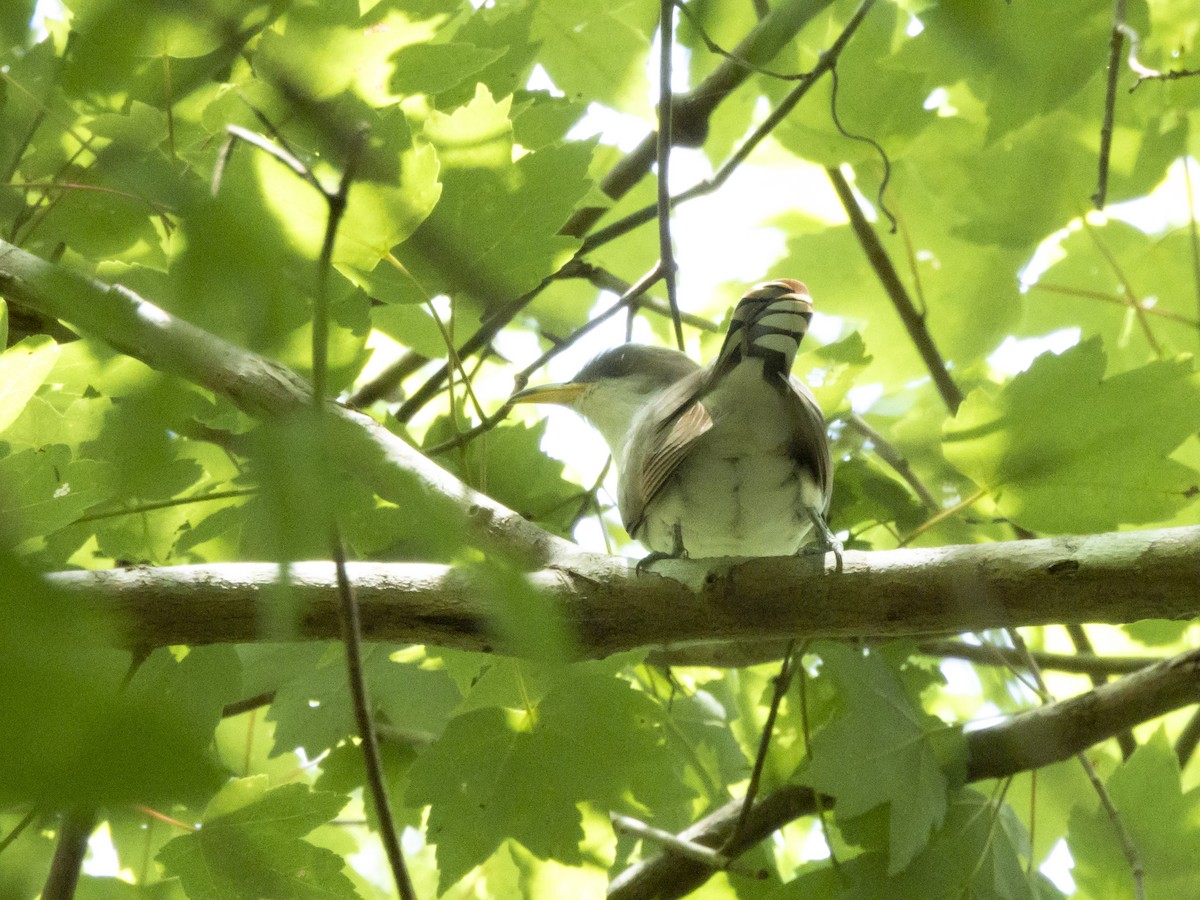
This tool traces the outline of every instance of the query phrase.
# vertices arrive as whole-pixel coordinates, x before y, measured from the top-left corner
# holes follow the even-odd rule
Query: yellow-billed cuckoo
[[[739,300],[719,356],[703,369],[684,354],[667,348],[628,344],[599,354],[568,383],[537,386],[516,393],[513,402],[557,402],[577,411],[604,436],[618,468],[619,509],[627,531],[651,550],[649,559],[685,555],[692,557],[790,555],[800,550],[811,526],[817,528],[816,552],[834,551],[840,568],[841,546],[826,524],[832,484],[832,462],[822,412],[808,388],[789,372],[812,315],[812,301],[805,284],[791,278],[756,285]]]

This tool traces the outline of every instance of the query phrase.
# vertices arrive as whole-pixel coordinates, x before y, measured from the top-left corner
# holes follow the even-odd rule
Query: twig
[[[685,347],[676,288],[676,269],[670,227],[670,205],[669,164],[672,141],[672,104],[673,96],[671,84],[672,56],[674,44],[674,0],[660,0],[660,70],[658,116],[659,124],[656,143],[657,171],[657,215],[659,238],[660,261],[678,349],[684,351]]]
[[[333,548],[339,593],[342,599],[340,610],[352,702],[369,786],[379,823],[379,831],[401,900],[416,900],[416,894],[412,884],[399,840],[399,832],[391,810],[379,747],[366,688],[362,657],[360,612],[352,584],[347,574],[344,551],[340,539],[334,537]]]
[[[222,709],[221,718],[228,718],[268,705],[275,700],[275,691],[271,690],[226,704]]]
[[[678,855],[698,862],[715,870],[724,870],[730,866],[730,860],[720,852],[677,836],[665,830],[654,827],[628,816],[612,814],[611,819],[615,831],[630,834],[653,842]],[[758,874],[744,869],[742,874]]]
[[[1169,310],[1143,304],[1135,297],[1126,291],[1123,299],[1100,291],[1078,288],[1039,280],[1030,286],[1030,290],[1036,290],[1099,301],[1117,305],[1133,311],[1139,315],[1143,314],[1165,318],[1191,327],[1200,328],[1200,319],[1194,319]],[[1200,280],[1200,271],[1196,277]]]
[[[169,508],[192,504],[218,500],[254,496],[259,492],[255,487],[247,489],[234,489],[223,491],[216,491],[212,493],[143,504],[131,508],[114,510],[88,514],[72,521],[77,524],[130,515],[136,515]]]
[[[344,547],[336,522],[331,522],[330,541],[336,572],[342,640],[345,647],[348,680],[369,788],[379,822],[379,832],[401,900],[417,900],[400,844],[399,833],[391,810],[383,767],[369,701],[362,656],[362,632],[360,609],[347,571]],[[318,266],[312,337],[313,404],[318,426],[323,428],[328,379],[327,368],[328,346],[328,284],[339,223],[346,208],[349,192],[367,136],[366,127],[359,129],[348,151],[344,172],[336,193],[323,193],[328,203],[328,215]]]
[[[1094,656],[1094,648],[1082,624],[1074,623],[1067,623],[1064,627],[1078,654]],[[1128,760],[1137,748],[1137,742],[1131,730],[1126,730],[1115,736],[1124,760]],[[1108,680],[1106,675],[1096,672],[1088,673],[1093,686],[1099,686]]]
[[[1100,135],[1100,146],[1098,156],[1098,166],[1097,187],[1091,199],[1097,209],[1104,209],[1107,198],[1109,167],[1114,126],[1116,94],[1121,54],[1124,38],[1123,28],[1125,23],[1127,0],[1113,0],[1113,24],[1111,32],[1104,111]]]
[[[757,753],[739,815],[732,831],[722,847],[723,852],[737,846],[745,830],[746,824],[757,795],[779,708],[790,685],[794,669],[798,662],[794,653],[795,640],[788,643],[778,675],[774,679],[775,688],[761,736]]]
[[[550,348],[519,372],[514,378],[516,389],[523,388],[531,374],[551,359],[572,345],[580,338],[632,304],[654,284],[663,274],[661,260],[641,278],[627,289],[611,307],[595,316],[574,331],[563,341]]]
[[[1157,665],[1081,695],[1021,713],[1001,723],[964,733],[967,744],[967,782],[1004,778],[1018,772],[1034,770],[1066,759],[1121,730],[1200,700],[1195,680],[1200,667],[1200,651],[1194,650],[1161,662]],[[616,876],[611,883],[609,900],[630,900],[653,897],[661,900],[685,896],[711,877],[711,870],[683,858],[661,855],[635,864]],[[811,789],[791,784],[764,797],[753,810],[747,832],[733,855],[740,854],[790,821],[816,813],[819,804]],[[740,811],[741,800],[733,800],[681,833],[687,840],[712,846],[722,844]],[[833,797],[820,800],[827,810],[834,807]]]
[[[709,118],[720,103],[749,77],[750,71],[731,58],[726,60],[699,85],[687,94],[675,99],[672,124],[678,146],[701,146],[707,133]],[[758,23],[733,51],[731,57],[752,62],[769,60],[797,33],[824,9],[832,4],[832,0],[813,0],[803,3],[788,0],[773,6],[769,15]],[[650,133],[637,147],[618,162],[602,180],[599,186],[603,193],[615,200],[624,196],[643,178],[655,161],[657,137]],[[607,207],[587,207],[577,211],[563,228],[563,234],[584,236],[606,211]]]
[[[985,496],[987,492],[981,489],[953,506],[943,509],[916,527],[900,541],[898,546],[905,547],[917,537],[936,525],[973,505]]]
[[[611,468],[613,460],[612,455],[609,454],[591,488],[584,492],[581,504],[574,515],[568,528],[568,533],[572,533],[574,529],[593,508],[601,515],[597,498],[597,493],[605,480]]]
[[[362,409],[387,396],[408,377],[430,362],[430,358],[412,350],[408,350],[373,378],[359,387],[345,402],[347,406],[353,409]]]
[[[1131,94],[1144,82],[1148,80],[1170,81],[1200,75],[1200,69],[1188,69],[1161,71],[1145,66],[1139,59],[1140,38],[1137,32],[1126,23],[1122,22],[1119,29],[1130,42],[1130,48],[1127,60],[1128,67],[1138,76],[1137,80],[1129,90]]]
[[[785,81],[797,81],[806,78],[809,73],[782,73],[757,65],[746,59],[724,49],[713,40],[704,28],[696,15],[688,5],[681,0],[674,0],[674,4],[686,17],[710,52],[723,57],[743,69],[772,78]],[[760,20],[764,18],[769,9],[764,5],[758,16]]]
[[[1152,351],[1161,359],[1164,355],[1163,349],[1154,334],[1146,315],[1145,309],[1140,299],[1135,293],[1128,277],[1114,254],[1103,241],[1095,227],[1090,224],[1086,217],[1081,217],[1082,226],[1116,277],[1120,281],[1127,305],[1134,311],[1136,318],[1144,333]]]
[[[1097,795],[1115,831],[1131,871],[1136,900],[1145,900],[1144,871],[1139,853],[1130,834],[1112,800],[1111,796],[1085,753],[1078,751],[1075,756]],[[1017,628],[1008,628],[1006,631],[1015,648],[1024,658],[1026,666],[1036,681],[1042,702],[1047,705],[1052,704],[1055,700],[1048,690],[1042,671],[1030,653],[1024,640]]]
[[[13,843],[36,818],[38,814],[38,808],[34,807],[15,825],[11,831],[0,840],[0,854]]]
[[[925,506],[932,511],[939,510],[939,504],[928,489],[912,470],[907,458],[892,444],[888,441],[859,414],[852,411],[843,421],[870,442],[875,453],[897,473],[911,488]]]
[[[822,54],[813,70],[795,87],[722,165],[713,176],[700,182],[672,198],[670,202],[671,207],[717,190],[749,156],[758,145],[781,123],[823,74],[832,70],[845,47],[876,0],[864,0],[829,49]],[[658,210],[655,204],[645,207],[612,224],[589,235],[579,250],[582,255],[630,231],[654,218]]]
[[[1105,676],[1130,674],[1160,662],[1162,658],[1150,655],[1138,656],[1100,656],[1088,653],[1062,654],[1030,650],[1030,654],[1043,670],[1053,670],[1071,674]],[[931,640],[920,643],[917,649],[921,654],[938,658],[959,658],[981,665],[994,666],[1020,665],[1025,661],[1023,655],[1009,648],[992,645],[976,645],[957,640]]]
[[[559,277],[584,279],[602,290],[621,295],[627,292],[631,286],[628,282],[604,268],[575,258],[560,270]],[[631,308],[649,311],[670,318],[672,314],[668,305],[653,297],[644,294],[631,304]],[[714,333],[723,333],[721,326],[706,318],[680,310],[680,318],[683,323],[699,330]]]
[[[550,284],[554,276],[549,276],[531,291],[497,308],[480,326],[478,330],[458,347],[456,353],[461,361],[488,346],[498,333],[511,322],[513,318]],[[404,401],[395,412],[395,418],[402,423],[406,423],[438,393],[449,375],[452,365],[448,360]]]
[[[945,405],[952,413],[956,412],[963,399],[963,395],[949,374],[946,365],[925,325],[925,317],[914,305],[886,251],[861,209],[846,178],[837,167],[828,167],[826,171],[847,214],[851,225],[872,267],[892,302],[924,362]]]
[[[799,686],[800,700],[801,731],[804,742],[805,758],[811,761],[812,749],[812,734],[808,703],[808,673],[803,666],[803,650],[799,660],[800,674]],[[822,795],[813,792],[815,811],[822,834],[830,853],[830,863],[835,872],[840,871],[840,862],[835,851],[826,814],[827,806]]]
[[[1176,740],[1175,751],[1181,769],[1185,767],[1190,760],[1197,746],[1200,742],[1200,708],[1193,714]]]
[[[594,316],[565,339],[553,345],[514,376],[514,389],[519,390],[527,384],[529,376],[551,359],[563,352],[586,334],[626,308],[630,308],[637,300],[662,275],[661,262],[636,283],[628,287],[625,293],[608,309]],[[511,402],[506,402],[493,414],[485,417],[475,426],[441,443],[421,449],[427,455],[436,455],[462,446],[494,428],[506,418],[512,407]]]

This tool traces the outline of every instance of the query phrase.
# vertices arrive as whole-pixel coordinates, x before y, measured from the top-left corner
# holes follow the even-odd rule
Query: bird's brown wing
[[[709,411],[700,399],[708,372],[702,369],[680,380],[665,391],[637,423],[621,464],[621,488],[618,504],[626,529],[631,536],[636,536],[644,521],[647,506],[662,489],[688,454],[695,442],[712,427],[713,421]]]
[[[792,437],[789,453],[799,466],[809,469],[824,498],[822,513],[827,513],[832,492],[833,465],[822,411],[806,385],[795,375],[784,376],[789,401],[786,405],[792,420]]]

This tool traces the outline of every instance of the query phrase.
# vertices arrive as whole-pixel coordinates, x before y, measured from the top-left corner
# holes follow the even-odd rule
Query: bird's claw
[[[681,524],[677,522],[674,527],[673,548],[671,552],[661,551],[652,551],[636,563],[635,572],[640,575],[655,563],[667,559],[683,559],[689,557],[683,544]]]
[[[835,557],[835,572],[839,573],[843,572],[843,544],[831,531],[821,512],[813,508],[807,508],[807,512],[816,530],[818,537],[811,543],[801,548],[801,552],[806,555],[823,555],[832,551]]]

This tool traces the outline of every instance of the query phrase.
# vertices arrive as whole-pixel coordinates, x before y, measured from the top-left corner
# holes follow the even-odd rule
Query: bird
[[[792,555],[801,552],[833,553],[840,571],[843,547],[827,525],[833,469],[823,413],[809,389],[790,370],[812,316],[813,301],[804,282],[786,277],[756,285],[743,295],[735,308],[720,353],[703,368],[680,350],[630,343],[599,353],[568,382],[527,387],[510,397],[512,403],[556,403],[571,408],[597,430],[608,445],[618,472],[618,506],[626,531],[651,552],[638,566],[669,557],[707,558]],[[805,547],[805,539],[815,528],[816,542]]]

